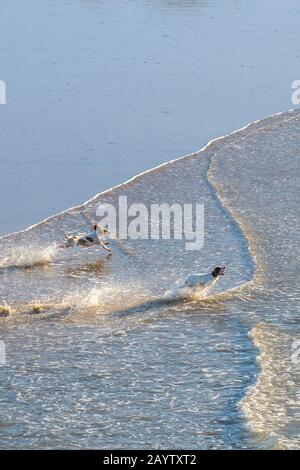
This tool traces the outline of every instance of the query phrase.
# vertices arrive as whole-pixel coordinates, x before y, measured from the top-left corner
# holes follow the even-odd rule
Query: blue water
[[[4,234],[25,227],[67,208],[81,203],[96,193],[122,182],[144,170],[200,148],[213,138],[223,135],[261,117],[291,108],[291,82],[299,78],[299,1],[293,0],[260,2],[228,0],[199,1],[119,0],[110,1],[46,0],[42,2],[3,0],[1,4],[0,27],[1,80],[5,80],[7,87],[7,104],[0,107],[1,144],[0,161],[1,174],[0,197],[0,233]]]

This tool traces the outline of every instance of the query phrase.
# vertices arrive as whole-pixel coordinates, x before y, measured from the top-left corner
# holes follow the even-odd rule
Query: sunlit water
[[[49,219],[27,231],[1,239],[0,299],[2,305],[11,308],[10,314],[0,319],[0,336],[6,343],[7,366],[0,368],[1,393],[0,444],[6,448],[251,448],[299,448],[299,364],[292,353],[293,340],[299,338],[298,317],[298,244],[297,215],[299,186],[300,111],[294,111],[260,121],[227,137],[213,142],[203,150],[142,175],[127,183],[97,196],[84,205]],[[202,251],[186,251],[184,241],[113,241],[113,256],[93,250],[57,250],[65,230],[86,230],[100,202],[116,203],[119,195],[126,195],[129,203],[205,203],[205,242]],[[189,272],[207,271],[217,264],[225,264],[229,270],[206,299],[170,299],[164,294]]]

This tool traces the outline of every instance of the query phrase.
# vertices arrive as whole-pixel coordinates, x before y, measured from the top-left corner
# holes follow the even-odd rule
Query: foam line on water
[[[79,205],[75,206],[52,215],[35,224],[32,225],[24,229],[0,236],[0,240],[5,239],[13,235],[18,235],[18,234],[27,232],[43,224],[52,219],[73,211],[80,210],[99,197],[103,196],[136,180],[149,173],[153,172],[170,164],[198,154],[206,151],[210,147],[214,144],[238,133],[244,130],[257,123],[263,123],[263,122],[280,115],[291,113],[296,110],[296,108],[292,108],[288,110],[276,113],[270,116],[253,121],[240,128],[222,136],[217,137],[208,142],[205,146],[198,150],[189,154],[182,156],[176,157],[176,158],[163,163],[157,166],[140,173],[134,176],[126,181],[114,186],[95,195],[83,203]]]
[[[249,388],[245,396],[240,403],[241,410],[253,432],[268,443],[270,447],[278,449],[297,449],[300,445],[300,439],[295,430],[294,434],[291,427],[289,434],[285,429],[294,421],[294,417],[300,409],[298,389],[296,383],[296,377],[298,364],[292,362],[292,346],[294,338],[284,331],[269,324],[260,323],[254,327],[249,335],[259,352],[257,360],[260,370],[255,384]]]

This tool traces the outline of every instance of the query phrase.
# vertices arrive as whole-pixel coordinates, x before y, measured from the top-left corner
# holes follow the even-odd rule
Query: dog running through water
[[[110,246],[109,247],[110,243],[107,237],[108,231],[104,228],[99,225],[95,224],[93,226],[93,231],[89,233],[85,234],[74,234],[65,232],[65,236],[66,242],[59,247],[62,248],[87,247],[96,246],[100,246],[107,251],[111,252],[112,250]]]
[[[213,285],[220,279],[220,277],[224,275],[226,267],[218,267],[220,266],[214,268],[212,272],[208,274],[191,274],[186,278],[184,282],[179,285],[179,289],[189,288],[194,294],[203,292],[204,293],[209,290],[210,290]]]

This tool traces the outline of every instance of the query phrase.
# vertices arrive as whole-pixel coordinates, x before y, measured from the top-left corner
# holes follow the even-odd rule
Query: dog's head
[[[225,271],[226,267],[221,267],[217,266],[219,267],[215,267],[211,274],[212,274],[212,276],[216,278],[225,274]]]
[[[104,227],[100,226],[102,225],[94,224],[93,226],[93,230],[96,231],[98,230],[100,233],[105,235],[108,234],[108,230]]]

